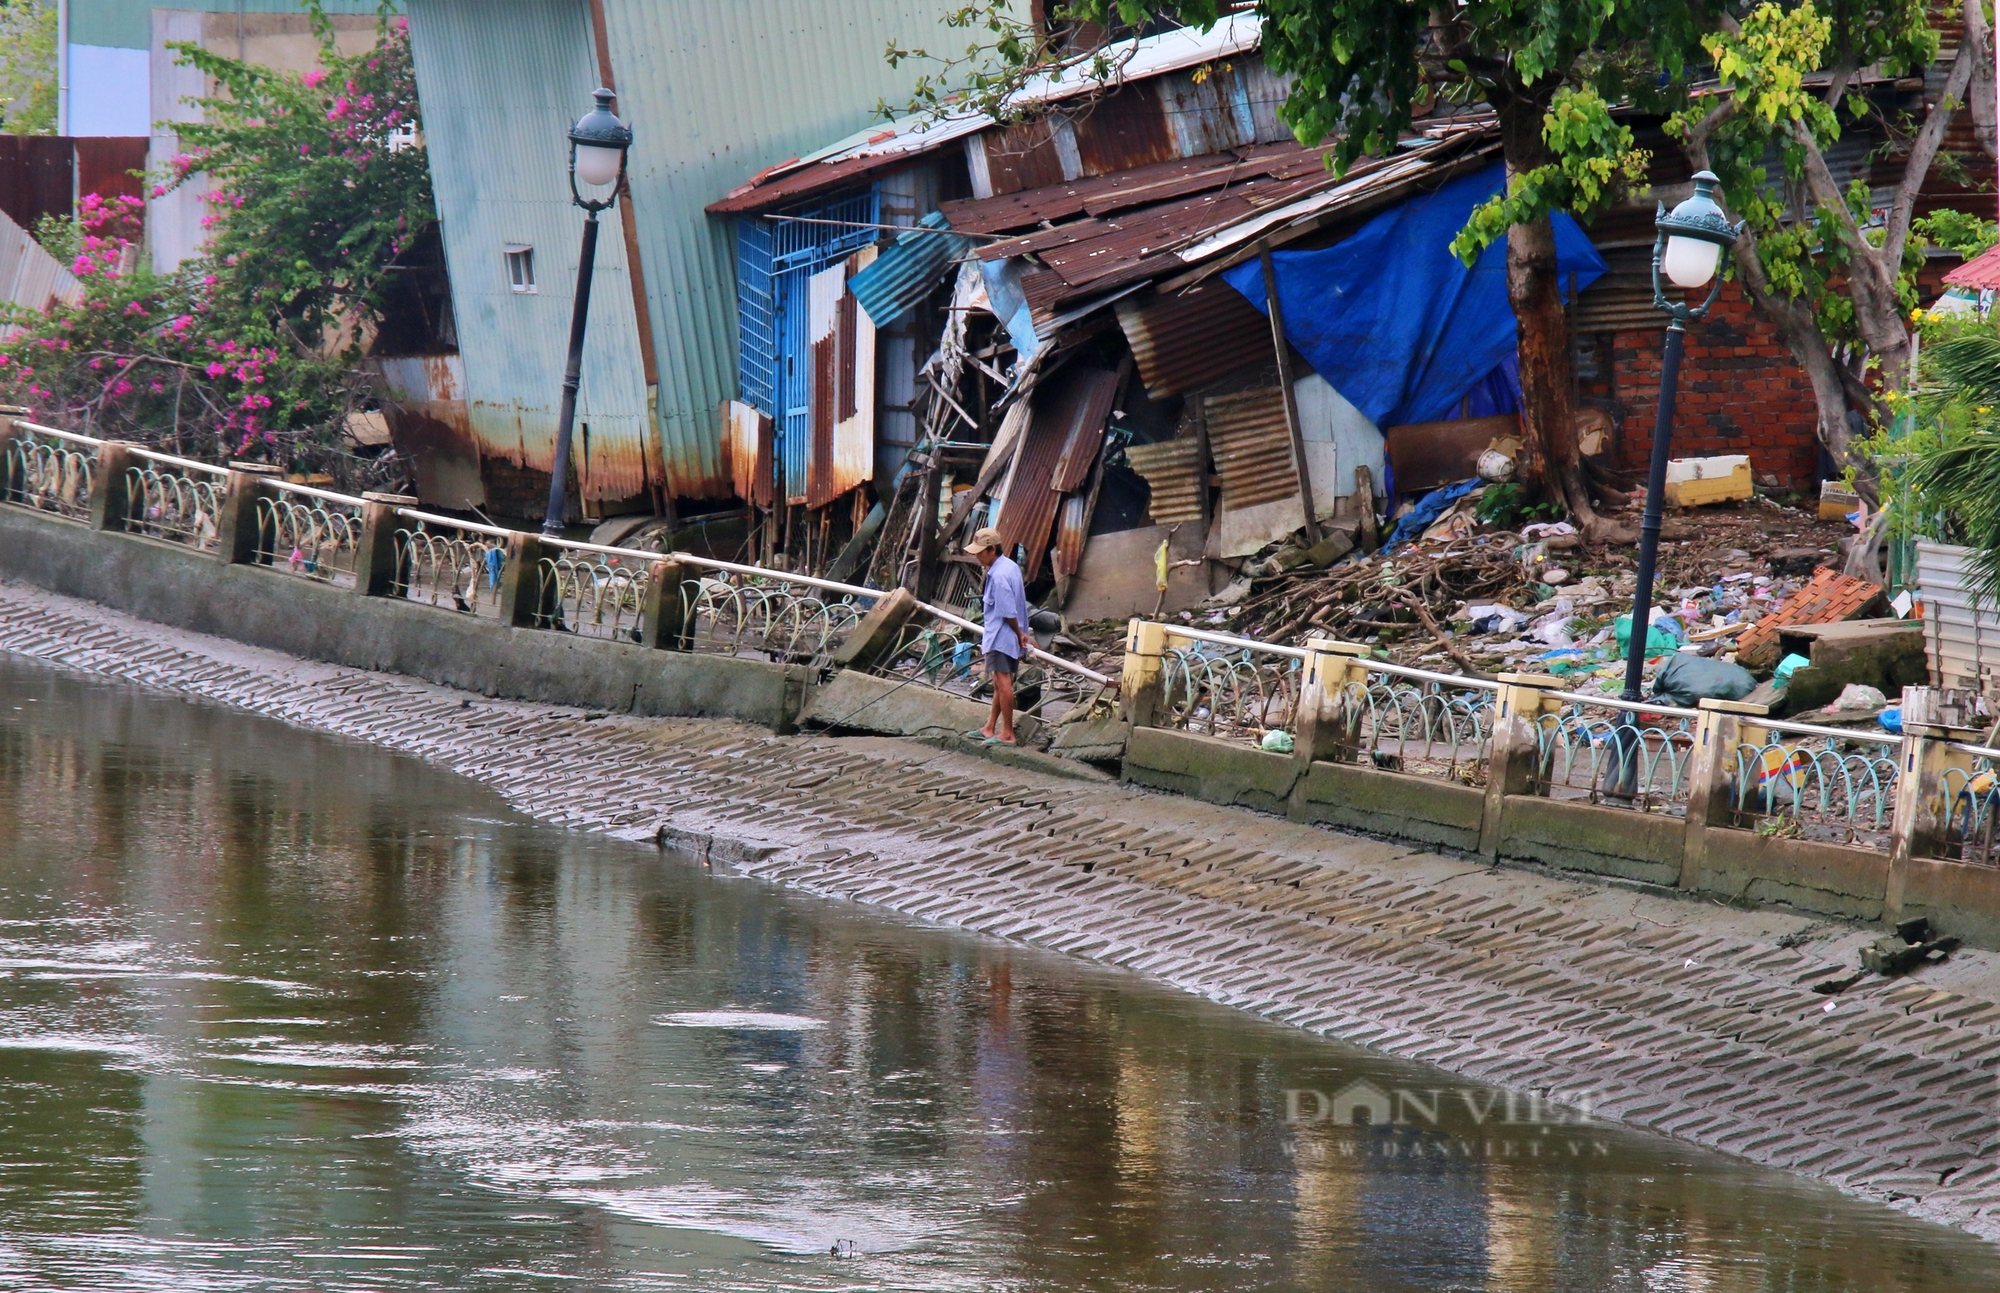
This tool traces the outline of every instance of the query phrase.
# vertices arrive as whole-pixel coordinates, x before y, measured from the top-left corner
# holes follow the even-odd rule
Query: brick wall
[[[1777,334],[1734,283],[1727,283],[1709,317],[1690,327],[1682,363],[1672,449],[1675,457],[1748,454],[1757,479],[1773,478],[1781,489],[1812,490],[1818,478],[1816,410],[1808,381]],[[1601,335],[1593,340],[1599,357],[1595,379],[1580,382],[1583,402],[1610,410],[1618,427],[1617,464],[1642,481],[1651,450],[1665,322],[1663,314],[1656,326]]]
[[[1672,449],[1674,457],[1747,454],[1758,482],[1787,490],[1816,491],[1820,473],[1816,407],[1809,382],[1774,327],[1759,313],[1736,282],[1728,282],[1707,318],[1690,326],[1682,362]],[[1583,403],[1611,411],[1618,428],[1617,465],[1642,484],[1651,451],[1665,319],[1661,314],[1655,324],[1582,338],[1579,390]],[[1960,263],[1954,255],[1930,258],[1918,272],[1919,299],[1928,304],[1943,291],[1942,276]]]

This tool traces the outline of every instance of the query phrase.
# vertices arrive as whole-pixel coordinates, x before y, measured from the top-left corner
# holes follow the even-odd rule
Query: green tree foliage
[[[156,196],[178,185],[206,185],[208,245],[203,255],[166,274],[154,274],[139,255],[136,201],[85,196],[74,222],[56,222],[39,233],[81,283],[82,301],[16,321],[24,330],[0,349],[0,400],[28,405],[56,423],[203,457],[253,457],[366,481],[368,469],[338,447],[346,415],[373,394],[354,366],[380,316],[385,284],[405,250],[434,220],[427,165],[414,129],[417,103],[405,23],[384,9],[375,48],[351,57],[338,53],[330,25],[315,6],[321,65],[303,76],[252,66],[191,47],[176,47],[228,93],[202,102],[208,121],[181,127],[186,151],[157,179]]]
[[[1989,607],[2000,607],[2000,337],[1988,323],[1970,323],[1922,351],[1922,379],[1916,393],[1917,430],[1894,446],[1905,465],[1888,505],[1907,515],[1903,528],[1970,546],[1976,596]]]
[[[58,94],[57,53],[58,15],[55,0],[0,0],[0,132],[15,134],[53,134],[57,124]]]
[[[1909,379],[1909,313],[1917,303],[1915,275],[1927,240],[1963,251],[1990,244],[1978,218],[1944,211],[1918,221],[1915,203],[1938,158],[1947,124],[1965,101],[1990,30],[1976,3],[1966,7],[1959,45],[1939,99],[1914,120],[1893,110],[1894,97],[1859,81],[1862,75],[1920,75],[1937,57],[1939,38],[1925,0],[1822,0],[1784,4],[1763,0],[1736,20],[1725,13],[1703,41],[1719,85],[1691,99],[1668,123],[1693,163],[1719,173],[1726,205],[1748,225],[1733,258],[1745,290],[1778,327],[1814,386],[1822,443],[1869,489],[1874,475],[1849,411],[1881,426],[1893,419],[1882,392],[1899,389]],[[1866,182],[1839,183],[1826,159],[1843,135],[1864,125],[1890,141],[1884,152],[1901,157],[1905,173],[1884,211],[1876,211]]]

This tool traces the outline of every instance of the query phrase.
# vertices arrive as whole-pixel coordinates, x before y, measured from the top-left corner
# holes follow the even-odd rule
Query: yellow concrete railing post
[[[1136,727],[1153,727],[1163,705],[1162,659],[1166,648],[1166,626],[1134,617],[1128,624],[1124,663],[1120,681],[1120,704],[1122,717]]]
[[[1561,685],[1561,680],[1551,676],[1504,672],[1498,676],[1501,685],[1495,697],[1486,771],[1485,800],[1481,820],[1480,853],[1489,859],[1497,857],[1502,838],[1502,822],[1506,796],[1546,792],[1540,726],[1544,716],[1558,711],[1562,703],[1549,694]]]
[[[1295,758],[1307,769],[1314,761],[1351,762],[1358,756],[1360,718],[1365,709],[1355,692],[1365,695],[1367,676],[1365,661],[1371,649],[1363,645],[1316,637],[1304,644],[1312,654],[1306,661],[1300,690],[1295,736]]]
[[[127,473],[133,462],[130,444],[118,441],[104,441],[97,449],[91,500],[90,525],[93,530],[118,532],[126,530],[129,507],[129,479]]]
[[[1885,897],[1885,918],[1893,922],[1900,916],[1908,873],[1912,861],[1937,857],[1947,839],[1953,815],[1953,786],[1963,789],[1969,782],[1976,762],[1971,754],[1952,748],[1953,744],[1978,740],[1982,734],[1975,729],[1905,723],[1897,775],[1891,830],[1890,866]],[[1964,775],[1957,778],[1946,777],[1953,770]]]
[[[1752,720],[1769,714],[1766,704],[1705,698],[1698,702],[1700,716],[1689,762],[1682,865],[1678,885],[1685,890],[1697,888],[1706,865],[1708,828],[1727,826],[1731,820],[1731,779],[1737,770],[1737,750],[1747,744],[1762,747],[1770,732]]]

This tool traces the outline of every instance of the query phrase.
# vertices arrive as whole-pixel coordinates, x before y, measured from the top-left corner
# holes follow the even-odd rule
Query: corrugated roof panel
[[[1274,387],[1208,397],[1203,401],[1204,423],[1222,481],[1222,508],[1231,511],[1298,496],[1299,488],[1282,391]]]
[[[568,194],[566,130],[588,106],[588,88],[597,83],[587,6],[579,0],[525,0],[500,8],[475,0],[413,0],[410,15],[423,113],[468,390],[470,423],[483,452],[544,473],[550,469],[583,218]],[[647,398],[631,288],[615,214],[606,214],[599,239],[575,442],[578,481],[587,499],[618,500],[644,494]],[[502,249],[510,244],[533,247],[536,292],[511,291]]]
[[[1269,320],[1229,285],[1214,278],[1186,291],[1118,302],[1117,317],[1135,357],[1147,393],[1155,399],[1184,394],[1258,361],[1276,362]]]
[[[939,148],[991,127],[994,119],[980,112],[940,117],[925,112],[887,123],[861,125],[849,136],[767,167],[747,182],[715,190],[729,195],[709,209],[721,214],[769,208],[774,201],[815,191],[829,183],[846,181],[874,168],[874,159],[901,158]],[[1106,52],[1112,73],[1105,81],[1090,75],[1096,60],[1084,59],[1060,74],[1028,83],[1009,102],[1016,109],[1066,100],[1235,56],[1259,46],[1262,19],[1254,14],[1226,16],[1205,32],[1191,26],[1112,45]],[[1103,140],[1078,138],[1079,152],[1087,159],[1093,146],[1113,147],[1135,164],[1152,144],[1112,132]],[[851,25],[863,25],[862,15],[891,7],[879,3],[841,11]],[[905,83],[882,93],[892,98],[908,94]],[[1166,134],[1164,121],[1146,124],[1145,131]],[[1102,95],[1099,105],[1119,98],[1115,93]],[[881,65],[879,43],[870,56]],[[798,184],[800,174],[812,177],[805,186]],[[808,76],[822,72],[819,66],[805,72]],[[893,38],[908,43],[907,32]]]
[[[1947,273],[1942,280],[1947,285],[1983,289],[2000,288],[2000,247],[1994,247],[1984,252]]]
[[[1073,366],[1062,371],[1037,394],[1033,416],[1011,471],[998,525],[1005,547],[1025,546],[1024,577],[1031,582],[1041,570],[1061,494],[1056,487],[1058,468],[1072,443],[1101,432],[1117,388],[1116,372]]]
[[[904,234],[850,281],[850,290],[876,327],[888,327],[924,299],[936,286],[958,255],[971,245],[971,240],[938,232],[913,232]],[[929,231],[948,228],[942,213],[931,212],[918,222],[918,229]]]
[[[1190,434],[1175,440],[1127,447],[1125,452],[1128,464],[1148,483],[1150,494],[1148,512],[1154,523],[1163,525],[1201,520],[1200,483],[1200,442]]]

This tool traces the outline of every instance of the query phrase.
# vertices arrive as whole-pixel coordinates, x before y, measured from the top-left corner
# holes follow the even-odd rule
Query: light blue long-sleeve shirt
[[[1020,567],[1009,556],[1001,555],[986,572],[983,589],[982,651],[1000,651],[1019,660],[1025,653],[1022,643],[1006,622],[1010,616],[1025,629],[1029,623],[1029,608]]]

